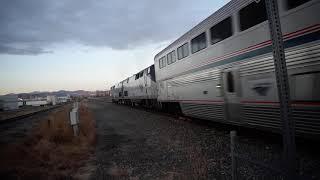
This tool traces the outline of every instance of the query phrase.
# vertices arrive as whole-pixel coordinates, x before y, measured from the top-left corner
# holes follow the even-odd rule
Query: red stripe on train
[[[224,103],[224,101],[222,100],[167,100],[164,102],[188,102],[200,104],[199,103],[205,104],[206,103],[208,104],[211,103],[209,104],[214,103]]]
[[[222,100],[167,100],[162,102],[182,102],[188,103],[186,102],[193,103],[197,103],[197,104],[201,103],[204,104],[219,103],[221,104],[226,102]],[[240,103],[245,104],[268,104],[279,105],[279,102],[273,101],[240,101]],[[320,106],[320,102],[293,102],[290,104],[295,105],[299,105],[316,106]]]
[[[227,58],[231,57],[254,50],[260,48],[267,46],[271,44],[271,40],[268,40],[248,47],[231,53],[218,57],[211,59],[210,59],[202,64],[194,66],[191,67],[191,69],[200,67],[216,61]],[[285,41],[286,40],[287,40],[294,37],[299,37],[297,36],[302,35],[311,32],[316,31],[320,29],[320,24],[316,24],[306,28],[293,32],[283,35]],[[190,70],[189,68],[188,70]]]
[[[285,40],[286,39],[290,39],[289,38],[298,36],[307,32],[315,31],[319,29],[320,28],[320,24],[316,24],[316,25],[311,26],[304,29],[299,30],[294,32],[289,33],[283,36]]]
[[[267,101],[241,101],[241,103],[248,104],[270,104],[279,105],[279,102]],[[292,102],[291,105],[300,105],[315,106],[320,106],[320,102]]]

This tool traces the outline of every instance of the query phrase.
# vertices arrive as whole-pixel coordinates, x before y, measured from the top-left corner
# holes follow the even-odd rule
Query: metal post
[[[268,16],[269,23],[269,27],[272,43],[273,54],[274,60],[276,79],[277,81],[278,95],[280,103],[280,117],[282,121],[283,145],[283,152],[286,168],[286,179],[294,179],[295,177],[296,163],[295,158],[295,136],[294,121],[292,118],[291,109],[290,92],[288,78],[285,56],[281,27],[279,14],[278,5],[276,0],[265,0],[266,8]]]
[[[72,127],[74,132],[74,136],[78,136],[79,134],[79,126],[78,128],[79,122],[79,113],[77,108],[74,108],[74,110],[73,108],[69,114],[70,114],[70,123]]]
[[[231,166],[232,170],[231,168],[232,171],[231,173],[232,177],[232,180],[236,180],[237,178],[237,161],[235,153],[235,147],[237,132],[235,131],[231,131],[230,134],[231,145],[230,143],[231,150],[232,168]]]

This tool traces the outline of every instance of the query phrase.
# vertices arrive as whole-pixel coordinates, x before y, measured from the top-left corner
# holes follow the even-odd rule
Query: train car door
[[[236,68],[227,68],[229,69],[224,69],[222,73],[223,86],[225,106],[225,116],[227,120],[227,121],[238,122],[239,122],[240,118],[240,83],[239,70]]]

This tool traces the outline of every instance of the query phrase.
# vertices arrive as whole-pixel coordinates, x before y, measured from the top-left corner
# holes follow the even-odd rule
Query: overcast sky
[[[156,54],[181,35],[228,2],[228,0],[202,0],[198,1],[190,0],[138,0],[134,1],[126,0],[44,0],[0,0],[0,94],[37,91],[74,90],[80,89],[87,90],[106,90],[115,83],[127,77],[152,64],[154,55]]]

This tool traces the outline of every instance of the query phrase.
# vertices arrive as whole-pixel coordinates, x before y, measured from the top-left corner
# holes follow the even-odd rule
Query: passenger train
[[[154,58],[154,64],[147,68],[111,87],[112,102],[129,104],[133,105],[138,104],[169,109],[176,111],[180,110],[186,116],[243,126],[254,127],[274,131],[279,131],[281,127],[278,97],[269,27],[264,0],[231,0],[231,1],[186,33],[160,52]],[[320,0],[278,0],[278,4],[283,35],[294,119],[297,134],[315,135],[319,137],[320,131]]]

